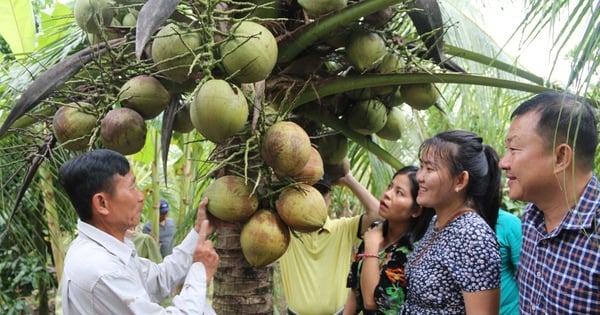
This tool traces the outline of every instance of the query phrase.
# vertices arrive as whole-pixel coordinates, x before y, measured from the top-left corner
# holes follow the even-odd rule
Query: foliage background
[[[12,209],[29,161],[41,157],[49,129],[39,126],[31,131],[0,138],[0,223],[2,259],[0,263],[0,312],[7,314],[30,314],[32,305],[40,315],[52,312],[51,293],[56,286],[55,269],[57,250],[51,243],[56,238],[65,243],[73,237],[76,218],[66,198],[56,187],[54,175],[58,166],[71,156],[69,152],[52,151],[52,159],[39,170],[19,207]],[[62,3],[49,0],[24,1],[20,0],[0,0],[0,122],[4,119],[20,94],[37,75],[66,56],[84,47],[84,36],[73,22],[72,1]],[[556,85],[598,99],[598,67],[600,52],[600,4],[589,1],[564,1],[560,3],[531,0],[516,1],[503,0],[500,4],[529,8],[518,28],[514,30],[512,38],[526,47],[527,42],[544,36],[552,43],[554,59],[571,58],[572,72],[559,83],[551,83],[547,77],[537,76],[545,86]],[[514,90],[472,85],[438,84],[443,96],[441,106],[446,114],[433,109],[422,112],[404,108],[406,132],[401,140],[394,142],[376,139],[377,143],[404,164],[416,164],[415,150],[424,139],[442,130],[460,128],[476,132],[503,154],[503,139],[511,110],[531,94]],[[170,145],[167,175],[157,166],[154,156],[161,123],[151,124],[147,143],[143,151],[130,157],[141,187],[149,196],[153,194],[154,173],[162,184],[159,195],[174,205],[173,215],[184,228],[206,184],[203,180],[211,166],[204,162],[213,146],[192,136],[176,136]],[[487,16],[493,13],[464,0],[442,1],[445,16],[450,26],[446,38],[448,46],[469,49],[521,68],[528,68],[517,61],[519,56],[510,56],[500,48],[506,43],[495,41],[482,27]],[[394,169],[354,143],[349,154],[354,175],[377,196],[381,194]],[[340,187],[334,190],[335,215],[345,215],[361,211],[358,202],[347,190]],[[480,62],[458,59],[468,72],[494,77],[516,79],[513,73],[482,66]],[[523,205],[504,199],[504,207],[518,214]],[[150,219],[154,200],[148,197],[142,220]],[[50,226],[58,224],[62,235],[52,235]],[[596,174],[599,169],[600,155],[596,156]],[[567,46],[575,35],[576,47]],[[189,188],[183,184],[192,178]],[[569,17],[559,21],[560,15]],[[35,113],[28,117],[35,120]]]

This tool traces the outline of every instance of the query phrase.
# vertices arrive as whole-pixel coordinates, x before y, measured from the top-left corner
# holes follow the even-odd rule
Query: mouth
[[[388,209],[388,207],[385,202],[381,201],[380,204],[379,208],[380,210],[383,209],[383,210]]]

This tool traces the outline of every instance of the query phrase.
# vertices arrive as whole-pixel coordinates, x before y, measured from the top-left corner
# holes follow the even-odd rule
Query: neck
[[[450,221],[454,219],[456,215],[469,209],[466,204],[466,199],[460,199],[451,203],[446,207],[439,208],[435,208],[436,216],[437,214],[437,219],[435,225],[436,228],[442,228],[446,226]]]
[[[396,223],[388,221],[388,227],[386,235],[384,235],[385,239],[380,250],[382,250],[388,247],[397,241],[402,237],[409,231],[410,225],[409,223]]]
[[[548,189],[549,193],[545,199],[534,203],[543,213],[547,231],[549,232],[556,228],[562,221],[571,208],[573,208],[578,202],[584,192],[585,188],[592,176],[591,172],[580,175],[570,176],[570,174],[563,174],[563,180],[557,179],[557,185],[553,185],[554,189]]]

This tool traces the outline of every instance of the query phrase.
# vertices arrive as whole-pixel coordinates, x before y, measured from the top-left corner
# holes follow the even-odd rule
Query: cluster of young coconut
[[[277,24],[281,11],[295,9],[305,15],[306,23],[347,6],[347,0],[322,1],[318,0],[234,1],[232,12],[257,19],[222,18],[218,27],[208,27],[196,21],[171,19],[155,33],[145,51],[147,58],[138,69],[143,69],[142,73],[131,71],[118,78],[124,81],[108,106],[99,107],[86,100],[66,104],[56,112],[53,121],[54,134],[64,148],[77,151],[89,148],[97,137],[103,146],[127,155],[141,151],[146,141],[146,121],[154,119],[174,103],[179,104],[173,127],[174,131],[185,133],[196,131],[216,145],[228,145],[233,137],[240,137],[257,144],[254,148],[264,171],[261,178],[242,176],[243,172],[227,173],[215,180],[204,193],[210,200],[208,210],[219,219],[243,225],[240,241],[244,255],[252,266],[262,266],[272,263],[284,253],[289,243],[290,231],[309,232],[321,228],[329,211],[321,195],[312,185],[326,173],[334,180],[348,171],[348,139],[340,133],[315,136],[313,129],[309,133],[299,124],[286,119],[293,114],[276,93],[256,90],[254,83],[272,78],[274,73],[288,71],[276,69],[278,58]],[[375,135],[388,140],[398,140],[402,135],[403,115],[399,107],[403,102],[417,109],[427,109],[437,101],[439,94],[433,84],[409,84],[354,90],[333,98],[344,106],[330,105],[351,129],[363,135]],[[333,70],[313,70],[334,76],[344,73],[395,73],[408,71],[407,58],[389,47],[391,42],[380,29],[391,19],[392,7],[374,17],[366,17],[352,27],[323,41],[342,62],[332,66]],[[112,39],[114,33],[129,36],[143,2],[124,0],[120,3],[109,0],[75,0],[75,18],[77,23],[91,38],[90,42]],[[256,106],[254,96],[262,91],[266,97],[261,106]]]

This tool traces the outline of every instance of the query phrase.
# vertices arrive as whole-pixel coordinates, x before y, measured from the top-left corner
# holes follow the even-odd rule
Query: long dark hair
[[[411,243],[414,243],[421,239],[426,231],[430,221],[435,213],[435,211],[431,208],[423,208],[421,215],[416,218],[412,218],[410,228],[407,234]],[[407,175],[410,183],[410,193],[413,201],[412,208],[414,209],[420,206],[416,202],[419,186],[416,177],[416,172],[418,171],[418,167],[410,165],[402,168],[393,175],[392,179],[400,175]],[[383,233],[386,234],[388,227],[387,219],[383,224]]]
[[[421,146],[419,152],[420,158],[425,154],[433,153],[435,157],[447,162],[451,175],[455,176],[464,171],[469,172],[469,182],[466,188],[467,200],[469,204],[486,222],[494,231],[496,223],[501,199],[501,171],[498,165],[499,159],[495,150],[490,145],[484,145],[481,137],[472,132],[461,130],[453,130],[439,133],[435,136],[426,140]]]

